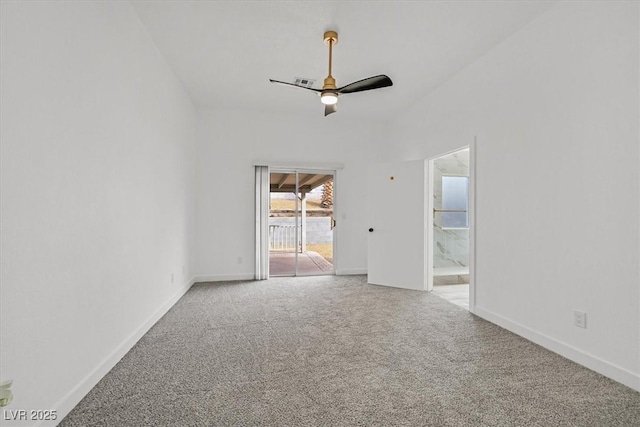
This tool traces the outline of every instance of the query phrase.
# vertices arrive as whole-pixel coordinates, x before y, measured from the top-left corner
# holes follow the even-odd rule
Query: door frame
[[[469,148],[469,312],[475,313],[477,287],[475,271],[476,259],[476,145],[477,136],[474,140],[469,144],[429,157],[426,163],[427,170],[426,174],[427,182],[427,197],[425,214],[426,232],[426,275],[427,291],[433,291],[433,284],[434,224],[433,212],[434,206],[434,161],[444,156]]]

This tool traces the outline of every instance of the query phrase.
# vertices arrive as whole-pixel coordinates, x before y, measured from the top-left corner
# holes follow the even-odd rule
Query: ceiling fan
[[[392,81],[387,75],[378,75],[354,82],[339,88],[336,86],[336,82],[331,73],[332,67],[332,48],[338,41],[338,34],[334,31],[326,31],[324,34],[324,41],[329,47],[329,63],[328,76],[324,79],[324,83],[322,89],[318,89],[270,79],[270,82],[283,85],[292,86],[297,88],[306,89],[316,92],[320,97],[322,102],[325,106],[325,116],[333,113],[337,111],[337,103],[339,95],[364,91],[381,88],[394,85]]]

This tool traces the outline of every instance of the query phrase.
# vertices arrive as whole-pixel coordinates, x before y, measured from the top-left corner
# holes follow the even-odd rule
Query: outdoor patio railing
[[[301,226],[289,225],[269,225],[269,248],[271,251],[294,252],[296,251],[301,252],[301,243],[296,244],[296,227],[298,230],[298,240],[301,232]]]

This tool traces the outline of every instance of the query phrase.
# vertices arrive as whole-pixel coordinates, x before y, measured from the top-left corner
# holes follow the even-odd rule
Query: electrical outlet
[[[575,310],[574,311],[574,324],[576,327],[585,328],[586,330],[586,313],[581,311]]]
[[[171,277],[171,283],[174,283],[174,275],[172,272]]]
[[[242,264],[243,260],[243,259],[242,257],[238,257],[237,260],[238,264]]]

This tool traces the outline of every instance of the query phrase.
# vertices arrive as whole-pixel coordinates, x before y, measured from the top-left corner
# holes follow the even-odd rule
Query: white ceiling
[[[328,48],[323,42],[323,32],[332,28],[339,33],[339,42],[334,49],[333,74],[340,86],[374,75],[386,74],[394,81],[393,87],[346,95],[340,97],[338,113],[327,117],[383,119],[394,117],[503,40],[552,7],[555,1],[384,1],[380,2],[344,1],[133,1],[133,5],[145,27],[197,106],[230,109],[271,111],[290,114],[323,115],[323,107],[314,92],[270,84],[268,78],[292,82],[295,77],[313,78],[319,88],[327,74]]]

